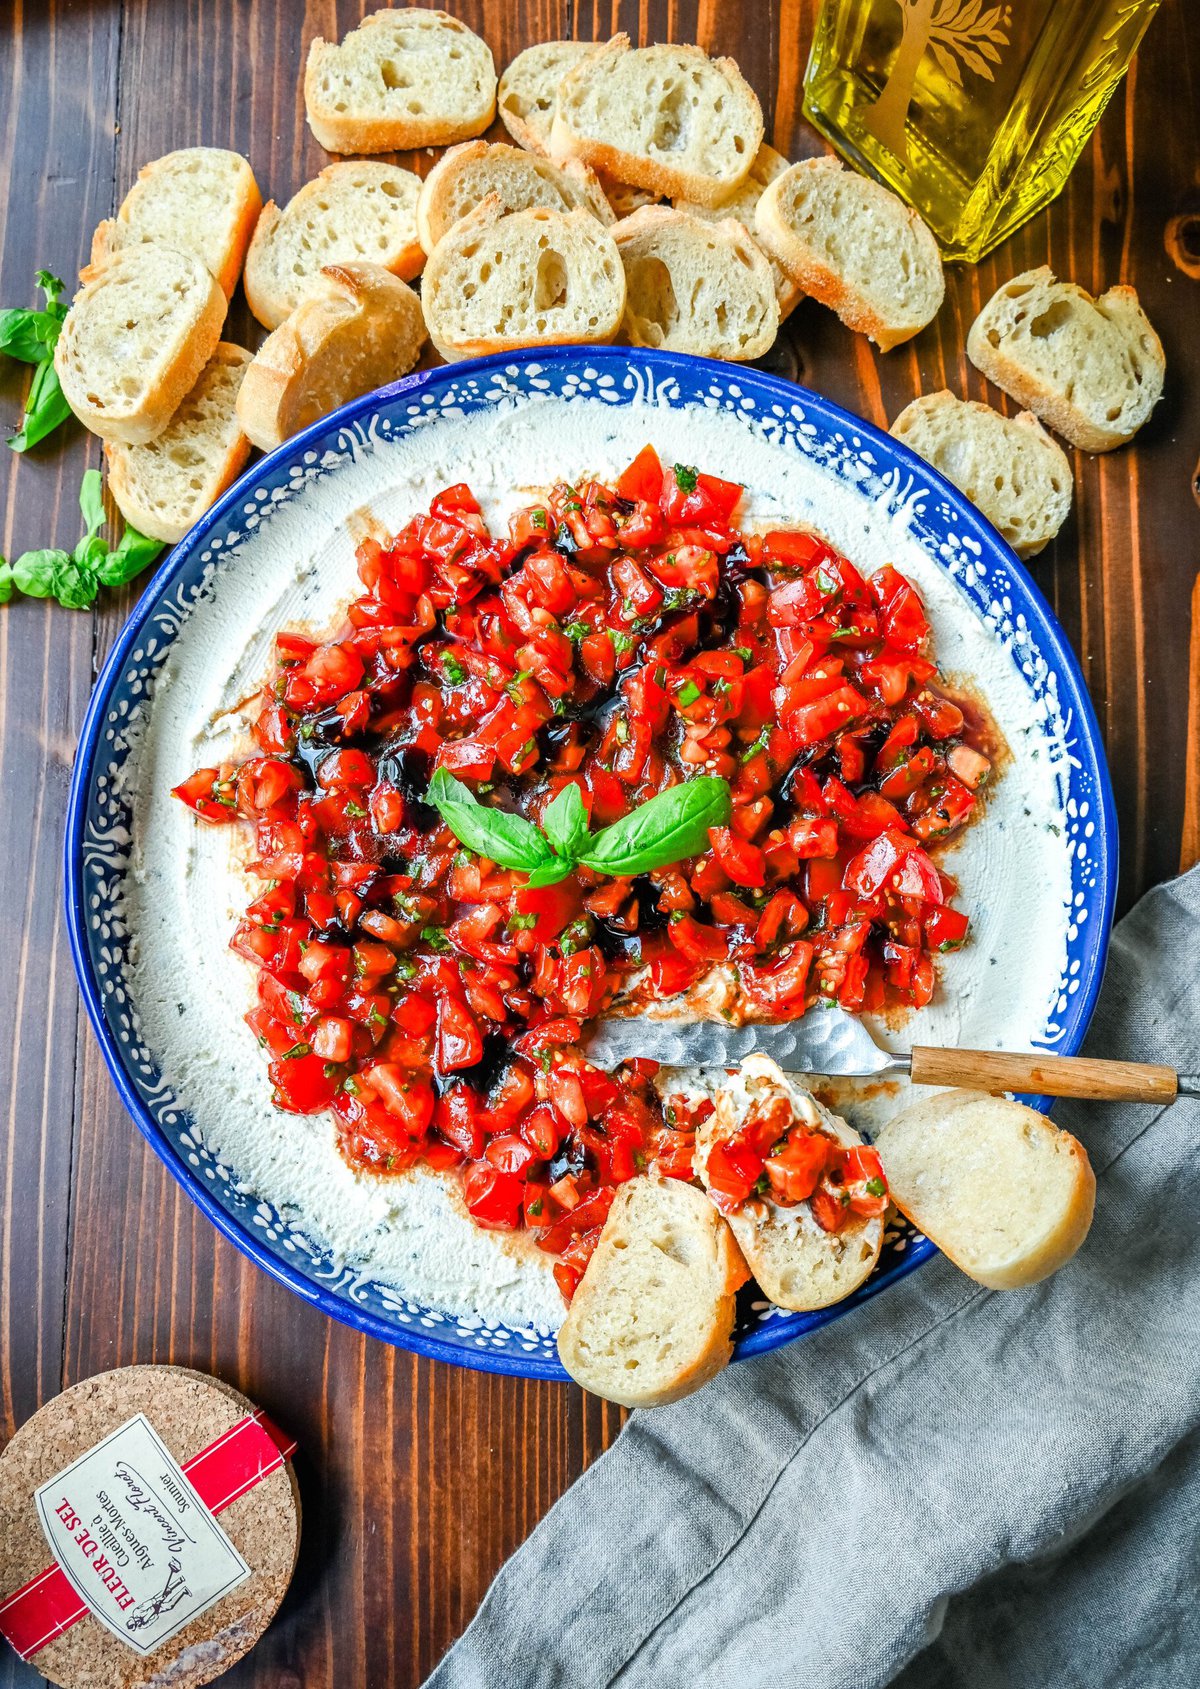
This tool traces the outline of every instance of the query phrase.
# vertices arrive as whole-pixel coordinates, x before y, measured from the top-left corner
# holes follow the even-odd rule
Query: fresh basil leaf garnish
[[[722,777],[703,776],[679,784],[638,806],[627,816],[596,834],[580,858],[584,866],[615,877],[631,877],[693,856],[709,848],[709,828],[726,824],[731,810],[730,787]]]
[[[587,814],[579,787],[573,782],[563,788],[544,810],[541,823],[543,832],[557,855],[572,862],[577,860],[591,838]]]
[[[557,856],[552,857],[530,873],[527,882],[527,888],[535,889],[557,883],[572,873],[575,865],[573,861]]]
[[[434,772],[425,800],[437,809],[456,837],[471,850],[492,860],[504,867],[530,873],[551,861],[552,853],[544,837],[532,823],[522,817],[481,805],[467,786],[440,768]]]

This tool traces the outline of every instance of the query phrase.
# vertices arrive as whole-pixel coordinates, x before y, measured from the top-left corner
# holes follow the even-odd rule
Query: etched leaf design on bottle
[[[993,65],[1001,61],[1001,49],[1009,44],[1010,6],[999,4],[985,6],[984,0],[895,0],[901,9],[902,33],[896,58],[881,94],[865,114],[864,123],[900,160],[908,162],[906,122],[920,64],[927,50],[948,81],[961,88],[963,68],[990,81],[994,79]]]

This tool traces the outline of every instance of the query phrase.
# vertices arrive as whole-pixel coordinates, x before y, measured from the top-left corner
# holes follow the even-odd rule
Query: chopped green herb
[[[701,697],[701,690],[690,678],[683,685],[676,694],[676,704],[683,709],[688,707]]]
[[[696,490],[698,478],[698,473],[696,468],[676,463],[673,468],[676,483],[682,492],[689,493]]]

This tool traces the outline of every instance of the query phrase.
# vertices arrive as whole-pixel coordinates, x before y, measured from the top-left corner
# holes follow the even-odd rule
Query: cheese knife
[[[592,1065],[608,1070],[633,1057],[649,1058],[664,1065],[731,1068],[751,1054],[762,1053],[790,1073],[873,1079],[906,1077],[919,1084],[956,1087],[1000,1094],[1009,1091],[1067,1097],[1170,1103],[1177,1095],[1200,1096],[1200,1076],[1181,1074],[1166,1066],[1088,1058],[915,1045],[908,1054],[885,1051],[874,1040],[863,1021],[834,1006],[817,1005],[798,1020],[775,1024],[756,1023],[738,1027],[715,1021],[678,1022],[641,1016],[603,1018],[594,1023],[583,1050]]]

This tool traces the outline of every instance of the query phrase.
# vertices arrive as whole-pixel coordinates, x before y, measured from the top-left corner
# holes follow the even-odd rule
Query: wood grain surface
[[[470,1618],[492,1575],[566,1486],[618,1433],[620,1414],[570,1388],[464,1373],[364,1340],[299,1303],[221,1241],[142,1143],[118,1102],[81,1011],[62,927],[60,853],[71,756],[93,678],[134,598],[128,590],[87,614],[27,600],[0,610],[3,734],[0,738],[0,999],[10,1034],[0,1040],[3,1151],[0,1229],[0,1438],[66,1384],[116,1364],[168,1360],[215,1371],[253,1396],[301,1439],[305,1524],[299,1573],[277,1624],[225,1682],[274,1688],[396,1689],[419,1682]],[[1200,852],[1200,655],[1188,656],[1193,584],[1200,569],[1200,513],[1189,489],[1200,440],[1200,293],[1191,234],[1200,190],[1200,19],[1191,0],[1168,0],[1059,200],[977,268],[956,269],[935,325],[885,358],[811,302],[798,309],[769,365],[884,426],[916,393],[944,388],[1007,405],[966,362],[968,324],[999,281],[1042,262],[1095,292],[1117,281],[1134,284],[1167,349],[1167,395],[1132,449],[1075,460],[1074,516],[1033,570],[1080,655],[1108,747],[1121,826],[1121,907]],[[0,302],[32,303],[33,272],[43,265],[69,278],[85,257],[93,224],[116,207],[143,162],[182,144],[225,144],[248,154],[265,194],[284,200],[328,160],[307,132],[299,93],[304,49],[314,33],[334,38],[371,7],[355,0],[0,0]],[[794,158],[822,150],[801,116],[801,82],[817,0],[444,0],[490,42],[499,67],[529,42],[563,36],[691,40],[736,56],[763,100],[769,137]],[[72,425],[24,461],[0,450],[0,552],[76,541],[79,475],[100,460],[99,443]],[[0,415],[16,416],[25,371],[0,358]],[[7,1652],[0,1659],[0,1689],[42,1681]],[[259,340],[238,295],[227,337]],[[574,1601],[577,1591],[545,1590],[547,1601]]]

